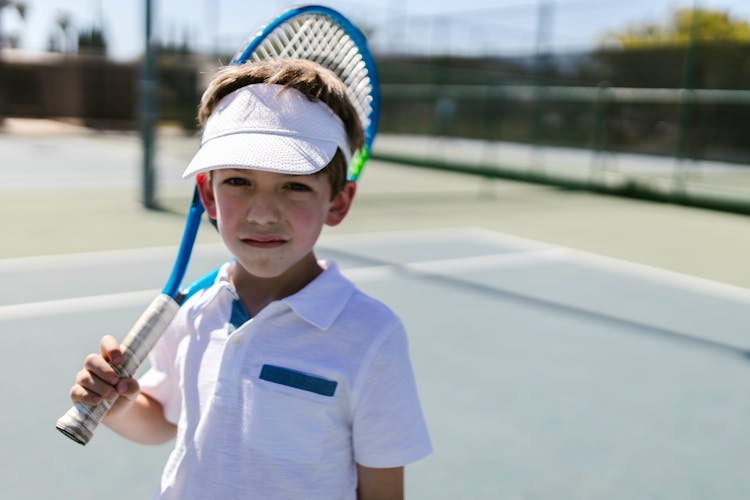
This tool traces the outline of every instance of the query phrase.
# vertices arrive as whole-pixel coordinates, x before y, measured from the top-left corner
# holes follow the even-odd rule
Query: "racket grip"
[[[114,368],[119,377],[132,377],[138,368],[177,313],[179,306],[176,301],[167,295],[161,294],[153,300],[131,329],[121,344],[123,355],[122,362]],[[67,437],[80,444],[85,445],[93,436],[94,431],[101,420],[114,403],[106,400],[96,405],[77,403],[57,421],[56,428]]]

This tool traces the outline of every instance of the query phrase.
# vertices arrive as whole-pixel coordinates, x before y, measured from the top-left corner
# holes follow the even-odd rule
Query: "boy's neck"
[[[285,298],[299,291],[316,278],[323,270],[312,252],[301,261],[281,275],[273,278],[261,278],[248,273],[236,260],[232,265],[229,271],[229,280],[242,301],[247,311],[251,317],[255,316],[265,307],[272,302]]]

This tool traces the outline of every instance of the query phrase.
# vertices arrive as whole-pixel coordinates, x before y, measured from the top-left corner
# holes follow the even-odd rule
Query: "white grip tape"
[[[120,377],[131,377],[135,372],[171,322],[180,307],[169,295],[162,294],[156,297],[136,322],[121,344],[123,355],[123,361],[117,367],[113,367]],[[77,403],[57,421],[56,428],[68,437],[77,442],[84,445],[90,440],[100,420],[113,404],[108,401],[104,401],[94,406],[81,403]]]

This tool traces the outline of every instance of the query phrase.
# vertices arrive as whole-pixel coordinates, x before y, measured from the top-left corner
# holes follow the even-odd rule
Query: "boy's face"
[[[355,191],[354,183],[350,183],[331,201],[331,188],[326,175],[292,175],[244,169],[219,169],[212,172],[211,182],[198,182],[199,191],[208,215],[217,220],[217,227],[227,247],[246,272],[260,278],[274,278],[281,277],[290,272],[310,272],[305,266],[316,265],[312,251],[324,224],[335,225],[342,221],[348,211]]]

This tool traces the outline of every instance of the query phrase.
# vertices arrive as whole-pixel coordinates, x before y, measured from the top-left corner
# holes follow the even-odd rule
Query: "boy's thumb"
[[[136,379],[131,378],[120,380],[117,385],[117,391],[120,395],[130,399],[137,395],[139,391],[139,385]]]

